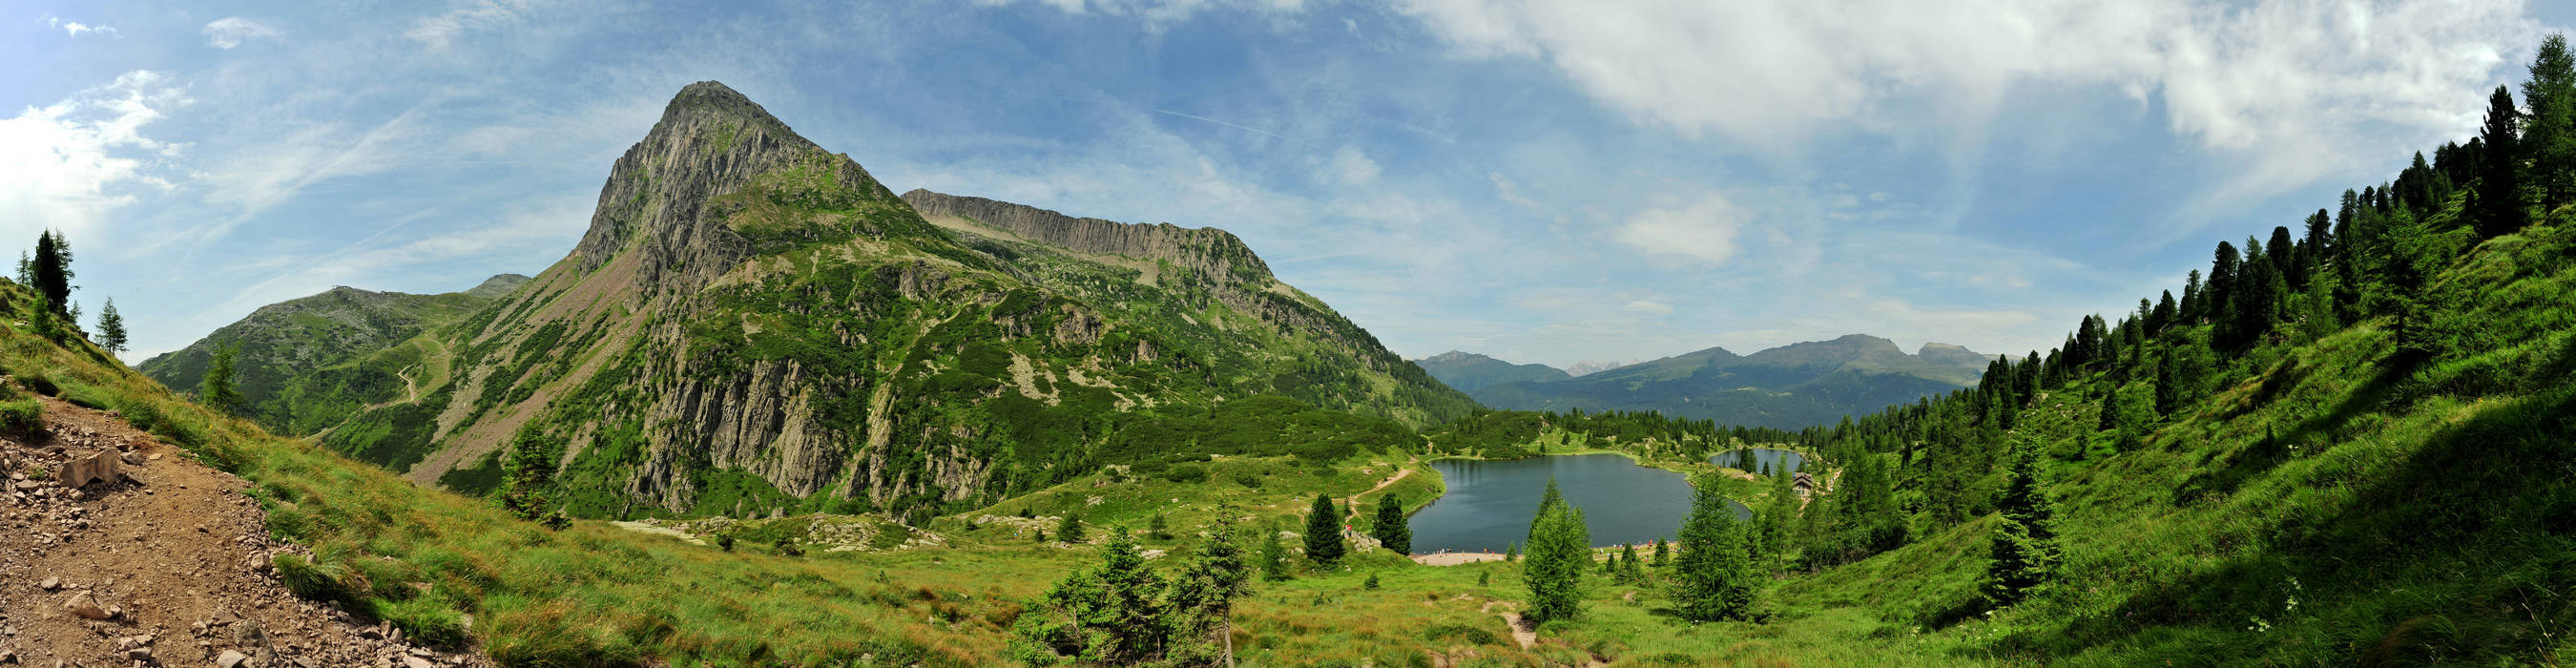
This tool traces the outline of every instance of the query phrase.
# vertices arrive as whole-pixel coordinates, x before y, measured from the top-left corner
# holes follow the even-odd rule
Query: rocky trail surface
[[[206,467],[180,449],[130,427],[117,416],[46,398],[44,433],[0,436],[0,603],[0,666],[218,666],[225,668],[384,666],[411,668],[493,665],[485,656],[410,646],[391,625],[361,621],[331,604],[298,599],[273,575],[273,556],[303,551],[299,546],[271,543],[264,528],[264,511],[241,491],[250,486],[241,478]]]

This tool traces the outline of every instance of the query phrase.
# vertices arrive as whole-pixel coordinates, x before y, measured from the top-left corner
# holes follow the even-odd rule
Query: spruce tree
[[[1983,588],[1986,598],[1994,605],[2007,606],[2024,600],[2035,589],[2050,579],[2059,557],[2053,530],[2053,505],[2040,482],[2034,449],[2025,442],[2015,445],[2015,458],[2009,483],[1998,500],[1999,518],[1991,540],[1990,563]]]
[[[1668,562],[1669,546],[1663,538],[1658,538],[1654,541],[1652,555],[1651,566],[1659,569],[1665,567]]]
[[[1693,505],[1680,530],[1681,549],[1673,575],[1672,596],[1683,618],[1706,621],[1741,617],[1750,609],[1757,577],[1750,559],[1745,530],[1720,491],[1721,482],[1704,474],[1696,479]]]
[[[1086,536],[1084,526],[1077,509],[1068,509],[1061,518],[1057,530],[1059,540],[1068,543],[1079,543],[1084,542]]]
[[[1015,625],[1014,653],[1028,663],[1054,663],[1064,657],[1091,664],[1134,665],[1158,661],[1172,635],[1164,581],[1146,566],[1133,538],[1124,529],[1111,529],[1097,568],[1070,573],[1045,593],[1038,611],[1025,615]]]
[[[1281,542],[1279,536],[1280,532],[1274,527],[1268,527],[1263,530],[1264,536],[1255,555],[1263,578],[1272,581],[1285,581],[1291,579],[1291,574],[1285,546]]]
[[[1751,543],[1756,546],[1754,553],[1754,566],[1761,571],[1776,570],[1780,554],[1788,551],[1799,503],[1793,476],[1784,474],[1773,478],[1773,483],[1764,508],[1758,514],[1756,539]]]
[[[2544,38],[2529,68],[2529,77],[2524,86],[2524,100],[2530,110],[2529,122],[2521,140],[2530,157],[2532,181],[2539,193],[2543,211],[2550,211],[2576,200],[2576,56],[2571,55],[2563,34],[2554,33]]]
[[[121,353],[127,349],[128,335],[123,320],[111,297],[105,303],[99,315],[99,330],[98,345],[111,354]]]
[[[1338,563],[1348,548],[1341,532],[1341,526],[1336,507],[1329,496],[1319,493],[1312,506],[1307,520],[1304,541],[1307,559],[1320,566],[1328,566]]]
[[[2519,142],[2519,115],[2508,87],[2499,85],[2490,98],[2490,105],[2479,138],[2484,147],[2472,218],[2481,237],[2492,237],[2519,231],[2528,221],[2528,210],[2524,196],[2520,161],[2526,156]]]
[[[70,267],[72,255],[67,242],[57,233],[47,231],[40,234],[32,264],[32,276],[35,290],[51,304],[57,314],[67,314],[72,287],[68,281],[75,276]]]
[[[2177,363],[2174,350],[2168,349],[2160,358],[2157,370],[2155,411],[2160,416],[2169,416],[2178,409],[2181,401],[2181,389],[2178,384]]]
[[[1400,499],[1390,495],[1379,501],[1371,535],[1378,540],[1384,548],[1400,554],[1410,554],[1411,531]]]
[[[201,400],[210,407],[222,412],[231,413],[241,408],[242,398],[235,387],[236,374],[235,362],[238,346],[234,344],[221,344],[216,347],[207,371],[203,377],[200,389]]]

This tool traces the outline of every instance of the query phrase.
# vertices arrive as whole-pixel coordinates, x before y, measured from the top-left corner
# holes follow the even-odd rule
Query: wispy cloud
[[[1644,254],[1681,258],[1711,265],[1723,265],[1737,253],[1736,237],[1750,221],[1749,214],[1722,195],[1711,192],[1685,205],[1644,210],[1633,216],[1613,234],[1614,238]]]
[[[98,225],[108,213],[135,201],[135,189],[164,190],[171,188],[171,162],[189,146],[148,136],[145,130],[189,102],[185,89],[165,74],[139,70],[121,75],[109,84],[85,90],[48,106],[26,108],[14,117],[0,121],[0,210],[13,212],[0,231],[9,239],[31,238],[38,227],[60,228],[70,233]]]
[[[86,24],[75,21],[66,21],[57,17],[48,16],[47,23],[49,27],[65,31],[68,36],[76,38],[84,34],[89,34],[107,36],[118,36],[118,30],[112,26]]]
[[[235,48],[248,41],[259,39],[275,39],[281,36],[282,32],[270,24],[257,20],[240,17],[228,17],[207,23],[200,32],[208,37],[208,46],[227,50]]]
[[[471,32],[496,29],[517,24],[525,20],[528,13],[541,0],[455,0],[448,11],[416,20],[405,33],[406,36],[437,49],[446,49],[457,37]]]

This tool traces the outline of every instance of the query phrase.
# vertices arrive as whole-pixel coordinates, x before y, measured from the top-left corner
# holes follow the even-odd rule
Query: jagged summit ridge
[[[710,81],[689,85],[676,94],[650,132],[617,160],[603,189],[589,229],[572,254],[578,268],[594,271],[631,247],[640,251],[637,282],[649,292],[684,293],[701,286],[754,253],[754,245],[727,225],[726,212],[709,206],[713,200],[751,185],[762,176],[800,168],[810,170],[818,182],[799,185],[810,189],[850,194],[849,200],[891,200],[894,196],[848,156],[833,154],[797,134],[755,102],[721,83]]]
[[[900,196],[925,218],[950,217],[961,218],[1032,240],[1086,253],[1116,255],[1169,262],[1216,275],[1260,281],[1273,277],[1266,264],[1232,233],[1214,227],[1190,228],[1165,223],[1135,224],[1066,215],[1052,210],[978,197],[945,194],[917,188]]]

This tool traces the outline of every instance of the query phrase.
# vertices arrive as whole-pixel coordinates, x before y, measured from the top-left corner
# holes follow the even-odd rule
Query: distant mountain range
[[[1723,424],[1793,429],[1836,422],[1842,419],[1974,384],[1994,357],[1949,344],[1928,343],[1909,355],[1888,339],[1856,334],[1825,341],[1804,342],[1741,355],[1716,347],[1681,355],[1625,365],[1580,375],[1540,364],[1514,364],[1479,354],[1454,351],[1415,361],[1434,377],[1492,408],[1516,410],[1650,410],[1674,417],[1715,420]]]

